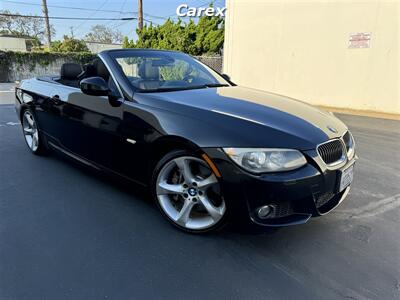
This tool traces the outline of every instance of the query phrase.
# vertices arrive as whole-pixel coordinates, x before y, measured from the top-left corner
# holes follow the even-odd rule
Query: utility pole
[[[45,22],[46,36],[49,49],[51,48],[51,33],[49,21],[48,12],[47,4],[47,0],[42,0],[42,11],[44,15],[45,19]]]
[[[139,32],[141,32],[143,28],[143,5],[142,0],[138,0],[138,28]]]

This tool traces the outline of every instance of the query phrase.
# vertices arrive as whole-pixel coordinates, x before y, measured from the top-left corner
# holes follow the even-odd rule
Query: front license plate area
[[[339,192],[341,192],[351,184],[353,180],[354,168],[354,164],[352,165],[341,171],[340,170]]]

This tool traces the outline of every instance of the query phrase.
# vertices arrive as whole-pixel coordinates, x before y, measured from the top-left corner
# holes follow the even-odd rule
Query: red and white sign
[[[351,33],[349,37],[349,41],[348,48],[354,49],[365,48],[370,48],[371,33],[365,32],[362,32],[358,33]]]

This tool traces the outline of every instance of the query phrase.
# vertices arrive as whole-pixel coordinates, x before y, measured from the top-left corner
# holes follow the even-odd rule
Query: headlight
[[[18,99],[24,103],[28,103],[33,101],[33,97],[23,92],[22,91],[21,89],[17,89],[16,94]]]
[[[343,137],[343,141],[344,141],[346,147],[347,155],[348,159],[352,159],[354,157],[355,151],[355,144],[354,139],[350,131],[347,131]]]
[[[251,148],[223,148],[226,154],[237,164],[247,170],[254,173],[279,172],[293,170],[301,167],[307,163],[307,162],[303,154],[296,150],[289,149],[285,149]]]
[[[22,94],[23,94],[21,89],[17,89],[16,92],[17,98],[22,101]]]

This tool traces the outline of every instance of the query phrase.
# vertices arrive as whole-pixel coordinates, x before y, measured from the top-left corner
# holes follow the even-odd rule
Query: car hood
[[[220,127],[227,126],[226,118],[238,120],[236,130],[240,131],[240,126],[245,126],[247,130],[252,128],[263,136],[267,136],[270,131],[263,134],[261,128],[272,130],[275,134],[278,132],[296,139],[303,149],[310,149],[327,140],[338,137],[344,134],[347,128],[341,121],[331,114],[320,110],[303,102],[287,97],[267,92],[237,86],[233,87],[211,88],[159,93],[144,93],[140,96],[143,100],[152,101],[152,105],[161,106],[165,109],[172,109],[176,112],[195,118],[202,118],[204,122],[212,123]],[[229,127],[234,123],[229,122]],[[202,115],[201,112],[208,112]]]

